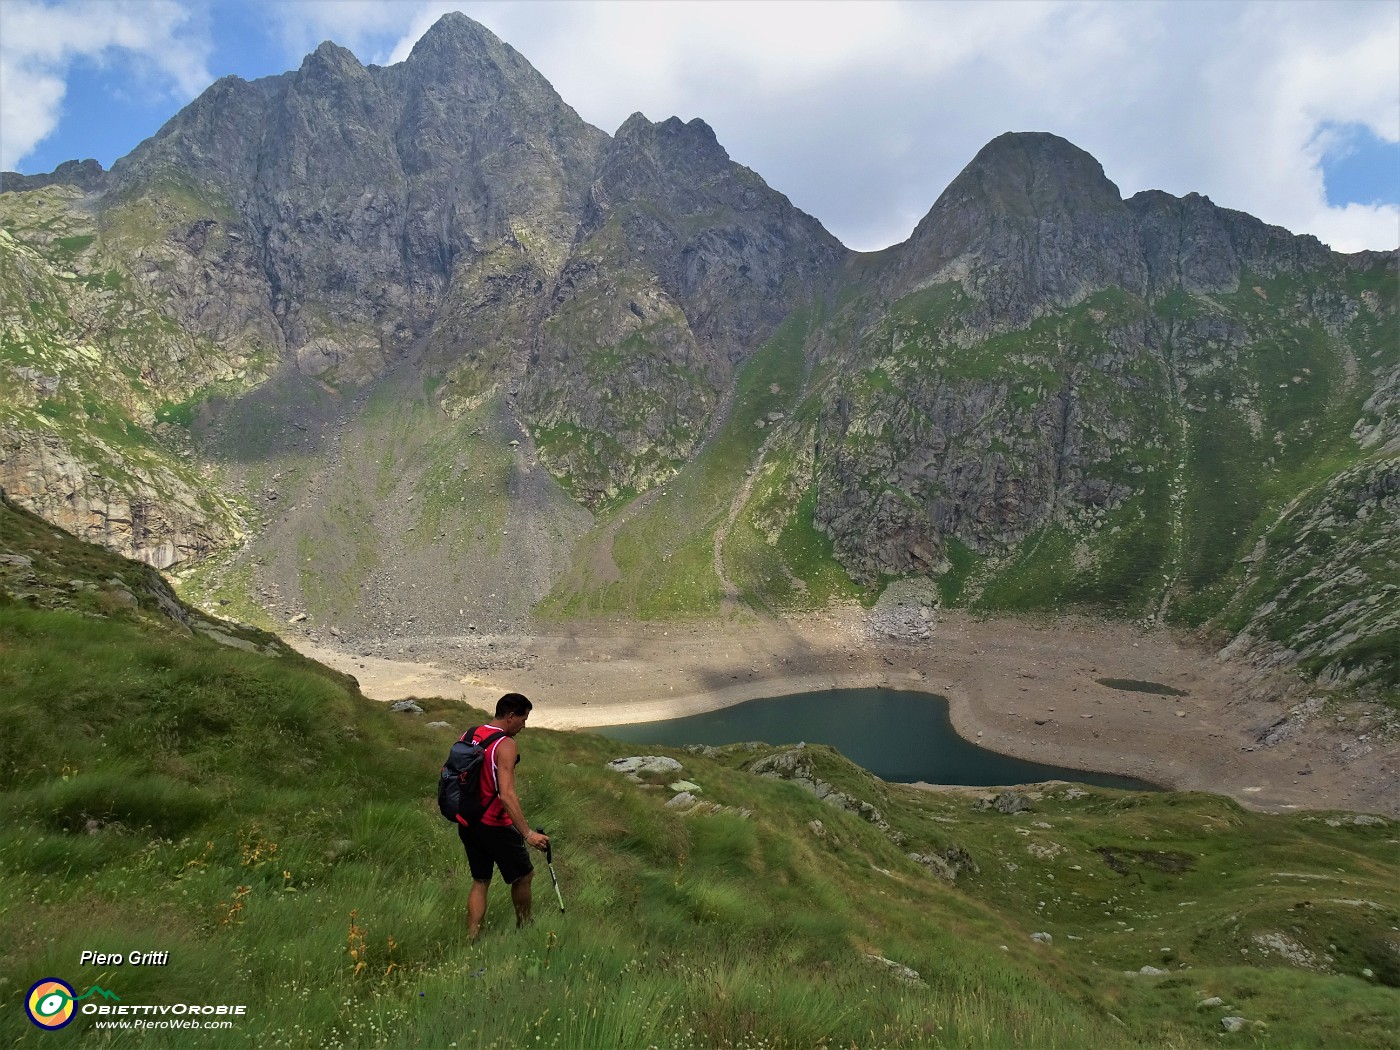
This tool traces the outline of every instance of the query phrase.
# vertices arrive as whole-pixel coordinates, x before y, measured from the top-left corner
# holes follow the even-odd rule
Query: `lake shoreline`
[[[851,761],[889,783],[991,788],[1063,781],[1123,790],[1160,791],[1164,786],[1097,770],[1080,770],[1014,758],[967,740],[952,727],[948,699],[933,693],[903,689],[875,688],[856,690],[825,690],[759,698],[713,711],[657,722],[630,722],[596,727],[592,730],[629,747],[686,747],[696,744],[720,747],[756,741],[778,748],[817,744],[836,748]]]
[[[762,697],[870,687],[918,691],[946,697],[953,727],[965,740],[1010,757],[1140,778],[1174,790],[1213,791],[1263,811],[1343,809],[1400,817],[1399,741],[1378,739],[1358,748],[1356,729],[1330,717],[1301,720],[1267,747],[1265,735],[1309,695],[1296,677],[1229,664],[1162,629],[1069,616],[1046,622],[1010,618],[982,619],[957,610],[939,610],[927,640],[907,641],[872,634],[865,609],[849,606],[781,621],[746,615],[715,622],[641,623],[610,621],[545,627],[533,634],[420,640],[415,658],[397,660],[291,639],[303,653],[357,677],[365,694],[380,700],[439,695],[490,710],[503,691],[522,691],[536,702],[530,725],[567,730],[682,717]],[[1099,685],[1100,678],[1160,683],[1187,695],[1156,695]]]

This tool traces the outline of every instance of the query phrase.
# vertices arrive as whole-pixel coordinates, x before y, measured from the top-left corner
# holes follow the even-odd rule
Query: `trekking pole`
[[[560,907],[561,913],[565,913],[565,908],[558,882],[552,864],[552,844],[546,846],[546,861],[547,865]],[[533,830],[540,834],[545,834],[543,828],[538,827]]]

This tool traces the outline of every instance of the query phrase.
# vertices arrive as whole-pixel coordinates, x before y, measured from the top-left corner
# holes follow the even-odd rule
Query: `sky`
[[[611,134],[637,110],[653,120],[703,118],[729,153],[856,250],[875,250],[903,240],[980,147],[1005,131],[1049,131],[1094,154],[1125,197],[1144,189],[1196,193],[1346,251],[1400,248],[1400,3],[1395,0],[859,0],[670,0],[476,0],[0,0],[0,169],[45,172],[67,159],[94,157],[108,168],[220,76],[260,77],[294,69],[321,40],[334,39],[367,64],[401,62],[424,31],[447,10],[458,10],[481,22],[525,56],[585,120]]]

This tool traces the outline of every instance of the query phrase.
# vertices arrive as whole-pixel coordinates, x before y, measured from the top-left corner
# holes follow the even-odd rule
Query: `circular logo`
[[[74,1001],[75,997],[74,989],[68,983],[56,978],[45,978],[35,983],[30,989],[26,999],[26,1011],[30,1020],[40,1028],[53,1030],[64,1027],[72,1021],[75,1011]]]

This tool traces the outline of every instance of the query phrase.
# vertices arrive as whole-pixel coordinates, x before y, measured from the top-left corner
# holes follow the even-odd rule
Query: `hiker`
[[[526,696],[511,691],[497,701],[494,720],[474,730],[472,739],[479,741],[499,732],[505,734],[487,747],[480,777],[480,789],[485,810],[480,820],[468,826],[459,825],[458,833],[465,849],[473,881],[468,902],[469,939],[477,940],[486,909],[489,886],[496,866],[509,888],[519,927],[529,922],[531,915],[531,887],[533,867],[525,846],[544,852],[549,846],[548,836],[532,830],[522,811],[516,790],[514,768],[520,758],[514,737],[523,729],[533,705]]]

